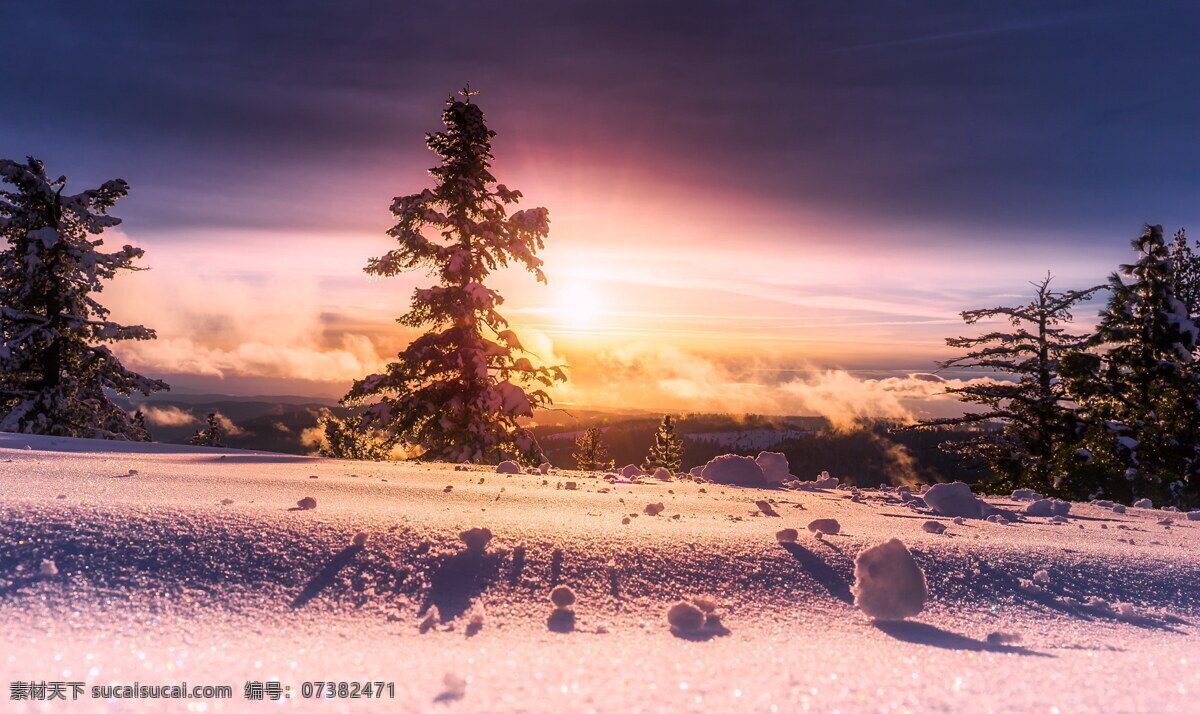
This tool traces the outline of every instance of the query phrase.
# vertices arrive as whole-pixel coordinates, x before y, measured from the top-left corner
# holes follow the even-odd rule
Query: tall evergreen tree
[[[962,316],[967,325],[996,318],[1006,320],[1014,329],[988,332],[979,336],[947,338],[947,345],[969,352],[941,363],[943,369],[985,370],[1006,375],[999,380],[979,380],[946,390],[964,402],[982,407],[959,417],[925,420],[915,428],[979,425],[981,430],[969,440],[947,442],[944,448],[969,460],[986,463],[992,473],[984,486],[997,493],[1019,488],[1032,488],[1044,493],[1061,493],[1061,478],[1076,458],[1078,421],[1059,373],[1063,360],[1085,347],[1089,336],[1068,332],[1065,325],[1073,320],[1072,309],[1100,290],[1100,286],[1078,291],[1052,291],[1050,275],[1034,285],[1033,299],[1026,305],[964,311]]]
[[[206,426],[194,434],[189,440],[189,444],[198,446],[213,447],[220,447],[224,446],[223,439],[224,435],[224,431],[221,427],[216,413],[209,413],[206,417]]]
[[[135,264],[144,251],[128,245],[113,253],[100,252],[102,231],[121,222],[106,213],[129,189],[124,180],[110,180],[98,188],[64,196],[66,178],[49,179],[41,162],[31,157],[24,163],[0,159],[0,180],[14,188],[0,191],[0,232],[5,244],[0,254],[0,431],[79,437],[143,440],[147,437],[109,397],[107,391],[127,396],[136,391],[144,395],[169,388],[164,382],[127,371],[106,344],[119,341],[154,339],[155,332],[142,326],[123,326],[108,320],[109,311],[94,297],[120,270],[143,270]]]
[[[368,263],[367,274],[389,277],[410,269],[424,269],[438,276],[437,286],[415,290],[410,311],[397,321],[406,326],[426,329],[381,373],[357,381],[343,401],[347,404],[371,403],[358,426],[365,431],[376,427],[409,445],[423,449],[423,458],[461,462],[497,462],[511,457],[531,465],[541,462],[541,451],[532,434],[517,421],[552,403],[545,389],[566,378],[560,366],[534,366],[505,319],[497,311],[504,298],[483,283],[493,270],[513,264],[523,267],[545,283],[541,260],[537,256],[550,227],[546,208],[523,209],[508,216],[508,207],[518,202],[522,194],[497,183],[491,173],[493,135],[468,88],[462,100],[450,96],[442,118],[446,130],[425,136],[428,147],[440,156],[441,164],[429,171],[437,181],[435,188],[395,199],[391,209],[398,222],[389,232],[400,246]]]
[[[1200,504],[1200,385],[1192,365],[1200,331],[1175,291],[1176,277],[1161,226],[1147,226],[1145,232],[1131,243],[1140,256],[1134,264],[1121,266],[1109,279],[1110,298],[1088,353],[1074,355],[1064,368],[1072,396],[1081,403],[1088,427],[1087,440],[1092,462],[1087,474],[1093,494],[1121,500],[1147,496],[1160,503]]]
[[[576,463],[576,469],[583,471],[601,471],[611,469],[614,465],[614,461],[610,456],[604,440],[602,430],[598,427],[594,426],[589,428],[575,440],[575,449],[572,455]]]
[[[681,469],[683,450],[683,441],[675,432],[675,420],[669,415],[665,415],[655,435],[655,440],[645,460],[644,468],[648,473],[659,467],[665,468],[674,473]]]

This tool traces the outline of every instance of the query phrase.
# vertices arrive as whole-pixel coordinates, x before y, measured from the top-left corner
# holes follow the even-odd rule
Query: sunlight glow
[[[563,322],[569,325],[576,326],[593,325],[602,313],[603,299],[600,293],[592,286],[580,281],[572,281],[560,289],[557,299],[558,303],[556,311]]]

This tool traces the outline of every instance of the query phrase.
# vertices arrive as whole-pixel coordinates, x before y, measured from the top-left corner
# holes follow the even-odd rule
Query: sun
[[[599,292],[591,285],[576,280],[565,285],[559,290],[557,311],[564,322],[574,325],[593,325],[602,313],[603,299]]]

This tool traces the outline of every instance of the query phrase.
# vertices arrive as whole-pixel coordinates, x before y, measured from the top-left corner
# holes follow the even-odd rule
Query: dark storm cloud
[[[121,175],[135,187],[122,215],[142,228],[193,226],[380,229],[388,197],[412,187],[429,160],[419,136],[435,126],[440,99],[468,78],[515,155],[526,150],[565,161],[624,160],[647,179],[727,193],[735,206],[749,197],[857,223],[961,231],[963,241],[1014,240],[1051,233],[1133,235],[1140,220],[1180,223],[1196,217],[1200,56],[1193,43],[1200,12],[1188,3],[1006,2],[522,2],[70,2],[6,3],[0,11],[0,64],[4,69],[0,156],[36,154],[83,183]]]

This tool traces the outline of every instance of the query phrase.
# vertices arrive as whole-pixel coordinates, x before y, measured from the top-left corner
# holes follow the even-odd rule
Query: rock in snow
[[[39,576],[50,577],[58,575],[59,571],[55,562],[51,559],[43,559],[40,564],[39,571]]]
[[[790,468],[788,461],[785,455],[781,453],[764,451],[759,453],[755,460],[761,470],[766,481],[773,484],[782,483],[791,479]]]
[[[941,534],[945,532],[946,526],[941,522],[929,520],[931,521],[925,521],[922,525],[922,529],[926,532],[937,534]]]
[[[1186,514],[1186,519],[1190,521],[1200,521],[1200,511],[1191,511]]]
[[[1042,495],[1030,489],[1018,489],[1012,492],[1011,497],[1012,500],[1021,500],[1038,501],[1044,498]]]
[[[318,506],[314,497],[304,497],[297,502],[297,507],[302,510],[309,510],[314,509]]]
[[[905,619],[921,612],[927,599],[927,587],[924,574],[902,542],[895,538],[860,552],[855,561],[853,592],[856,606],[869,616],[875,619],[888,621]]]
[[[788,528],[780,530],[776,534],[776,538],[779,543],[795,543],[797,540],[799,535],[797,530],[792,528]]]
[[[1150,498],[1143,498],[1132,503],[1132,507],[1139,508],[1153,508],[1153,504]]]
[[[521,473],[521,468],[519,464],[513,461],[503,461],[496,468],[496,473],[505,474],[517,474]]]
[[[701,475],[704,479],[720,484],[757,486],[765,485],[766,481],[761,467],[750,457],[727,454],[715,458],[703,467]]]
[[[1117,504],[1112,507],[1112,512],[1119,514],[1124,514],[1127,510],[1125,506],[1120,504]]]
[[[652,474],[655,479],[663,481],[668,481],[672,479],[672,474],[670,470],[662,467],[657,467]]]

